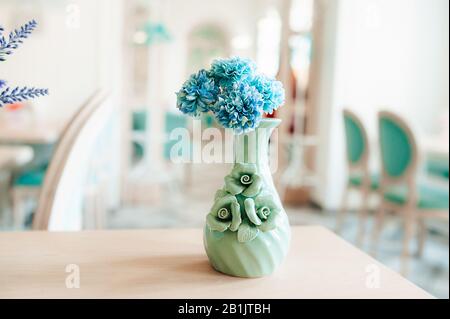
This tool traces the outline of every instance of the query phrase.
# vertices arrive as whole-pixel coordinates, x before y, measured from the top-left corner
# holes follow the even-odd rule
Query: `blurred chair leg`
[[[414,236],[414,219],[413,212],[407,209],[404,213],[404,228],[403,249],[401,261],[401,273],[403,276],[407,276],[409,272],[410,252],[410,247],[411,241]]]
[[[104,182],[98,185],[98,193],[96,197],[95,204],[95,229],[99,230],[100,229],[104,229],[106,224],[107,204],[107,199],[106,194],[108,194],[108,183]]]
[[[25,219],[24,214],[23,203],[24,199],[20,191],[16,189],[11,190],[12,213],[13,221],[13,225],[14,229],[20,229],[23,227]]]
[[[184,187],[187,189],[191,187],[193,183],[193,166],[192,162],[191,162],[184,164]]]
[[[104,229],[104,218],[106,206],[105,203],[104,195],[106,192],[106,188],[100,185],[93,185],[87,188],[85,194],[84,198],[85,202],[85,208],[86,224],[83,226],[89,229]]]
[[[95,226],[97,230],[100,229],[104,229],[106,223],[105,223],[107,208],[105,197],[103,194],[106,194],[102,192],[97,198],[96,205],[96,217]]]
[[[347,186],[344,192],[342,200],[341,208],[338,215],[337,222],[336,231],[337,233],[341,233],[342,231],[343,225],[347,215],[348,211],[348,206],[347,208],[348,203],[348,199],[350,191],[349,187]]]
[[[35,204],[39,200],[40,192],[40,187],[30,187],[16,187],[12,188],[10,193],[12,206],[13,227],[16,229],[22,229],[24,228],[27,215],[26,209],[30,207],[26,205],[31,201]]]
[[[362,190],[362,201],[361,208],[359,212],[359,226],[357,238],[357,244],[358,246],[362,246],[364,242],[366,230],[367,216],[368,216],[369,202],[370,190],[366,188]]]
[[[10,186],[10,174],[7,172],[0,171],[0,223],[5,225],[9,225],[11,222],[11,215],[10,211],[11,205],[11,200],[8,196],[8,190]],[[8,212],[8,214],[5,213]]]
[[[423,218],[419,218],[418,223],[419,228],[418,237],[418,253],[417,251],[418,257],[422,257],[424,252],[425,244],[427,237],[427,229],[425,221]]]
[[[375,219],[375,223],[372,235],[372,239],[371,243],[372,249],[371,247],[371,252],[373,256],[377,256],[376,255],[378,251],[378,248],[380,237],[381,232],[383,227],[385,214],[385,208],[381,202],[379,209],[376,212],[374,217]]]

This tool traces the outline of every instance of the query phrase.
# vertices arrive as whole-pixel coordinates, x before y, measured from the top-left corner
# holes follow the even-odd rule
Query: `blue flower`
[[[191,76],[184,84],[181,90],[177,94],[177,106],[183,113],[197,117],[200,113],[212,111],[218,121],[223,127],[233,129],[236,134],[244,133],[256,128],[260,123],[263,113],[271,113],[284,103],[285,93],[281,82],[266,77],[257,73],[255,63],[248,59],[237,57],[214,60],[210,70],[202,70],[198,73]]]
[[[6,85],[6,81],[0,79],[0,89]]]
[[[251,81],[251,85],[255,87],[262,96],[264,101],[263,110],[265,113],[272,114],[274,110],[275,110],[284,103],[285,99],[285,92],[282,83],[273,79],[271,79],[263,75],[256,75]]]
[[[262,117],[262,110],[264,102],[263,97],[256,88],[252,86],[247,82],[238,82],[229,87],[225,87],[219,95],[218,97],[218,101],[214,107],[214,112],[219,123],[226,128],[234,129],[237,134],[245,133],[257,127],[259,124]]]
[[[220,85],[226,86],[230,86],[234,83],[242,81],[247,78],[252,77],[255,72],[256,68],[255,63],[248,59],[237,57],[233,57],[228,59],[217,59],[213,61],[211,68],[211,73],[213,77],[217,79]]]
[[[177,97],[177,107],[185,114],[193,116],[197,116],[202,112],[206,112],[210,111],[212,106],[216,103],[219,90],[219,88],[216,84],[213,78],[209,76],[208,72],[204,70],[200,70],[197,74],[193,74],[183,85],[180,91],[176,93]]]

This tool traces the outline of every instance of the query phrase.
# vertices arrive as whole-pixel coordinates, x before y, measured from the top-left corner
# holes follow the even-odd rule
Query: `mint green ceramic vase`
[[[269,139],[274,129],[282,122],[276,119],[263,119],[258,128],[250,133],[235,136],[235,162],[232,171],[225,178],[225,184],[223,188],[217,191],[212,208],[206,219],[206,225],[204,229],[204,246],[211,264],[218,271],[232,276],[243,277],[261,277],[271,274],[282,263],[288,251],[290,242],[290,228],[288,219],[274,185],[269,166],[268,152]]]

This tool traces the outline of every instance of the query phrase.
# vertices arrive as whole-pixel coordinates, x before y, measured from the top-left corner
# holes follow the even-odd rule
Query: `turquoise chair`
[[[12,188],[11,192],[12,202],[12,207],[14,218],[14,227],[19,230],[24,224],[27,217],[24,213],[23,215],[24,209],[22,206],[25,200],[30,199],[37,201],[41,190],[50,160],[52,156],[55,144],[38,144],[33,146],[33,150],[35,155],[32,162],[22,169],[15,172],[12,181]]]
[[[43,183],[48,166],[48,164],[42,166],[29,169],[19,173],[14,179],[14,186],[17,187],[40,187]]]
[[[410,255],[410,243],[415,233],[416,225],[419,229],[419,255],[422,255],[427,230],[425,222],[427,218],[436,218],[444,220],[448,223],[449,198],[448,188],[426,184],[416,178],[419,163],[417,145],[412,131],[406,123],[398,116],[389,112],[379,112],[379,132],[381,156],[382,172],[380,187],[381,203],[376,216],[376,221],[373,236],[374,247],[378,241],[386,211],[400,213],[404,220],[404,234],[402,260],[402,271],[405,275],[408,271],[408,263]]]
[[[166,141],[164,145],[164,157],[166,160],[170,160],[170,155],[171,149],[174,145],[178,143],[178,141],[170,139],[170,134],[173,130],[177,128],[181,128],[188,129],[188,119],[186,115],[167,112],[165,118],[165,125]],[[185,141],[188,143],[190,141]]]
[[[449,163],[448,158],[444,158],[434,157],[433,158],[429,158],[427,161],[426,166],[427,173],[434,177],[435,177],[449,181]]]
[[[342,205],[338,219],[338,224],[337,229],[340,233],[347,212],[348,198],[351,191],[358,191],[362,196],[362,200],[361,207],[358,212],[359,214],[359,226],[357,242],[359,245],[363,243],[365,231],[368,212],[368,203],[371,195],[379,189],[379,176],[370,174],[369,167],[369,146],[367,133],[361,121],[358,116],[349,110],[345,109],[343,114],[346,144],[346,154],[348,170],[349,174],[345,191],[343,196]]]
[[[142,110],[132,112],[132,130],[136,133],[140,133],[144,134],[146,132],[147,124],[147,111]],[[133,162],[136,163],[143,159],[145,152],[145,146],[144,139],[137,140],[132,140],[132,150]]]
[[[55,146],[54,144],[38,144],[33,146],[33,150],[35,155],[31,163],[27,165],[24,169],[22,169],[15,174],[13,182],[15,187],[38,187],[42,185],[44,177],[54,150]]]
[[[147,127],[147,111],[143,110],[138,110],[140,111],[134,111],[132,114],[132,127],[133,131],[141,132],[145,132],[145,131]]]

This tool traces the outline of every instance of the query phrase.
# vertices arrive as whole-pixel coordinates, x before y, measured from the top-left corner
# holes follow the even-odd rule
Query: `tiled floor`
[[[193,168],[193,180],[190,186],[184,189],[183,195],[160,204],[149,206],[127,206],[111,216],[109,227],[114,228],[164,228],[203,227],[204,219],[210,208],[215,191],[221,186],[223,177],[228,170],[228,166],[218,165],[210,165],[206,171],[197,166]],[[449,256],[448,225],[439,225],[439,231],[432,232],[428,238],[425,253],[421,258],[411,257],[411,270],[408,278],[438,298],[449,298]],[[393,217],[387,220],[382,236],[377,257],[381,262],[398,272],[402,241],[402,228],[399,220]],[[336,220],[335,213],[325,212],[310,207],[285,207],[292,225],[322,225],[334,230]],[[343,228],[341,236],[350,242],[354,244],[357,231],[357,218],[355,214],[350,213]],[[367,240],[361,248],[367,252],[369,251],[369,237],[367,233]],[[370,218],[367,227],[368,233],[370,233],[372,221]]]

